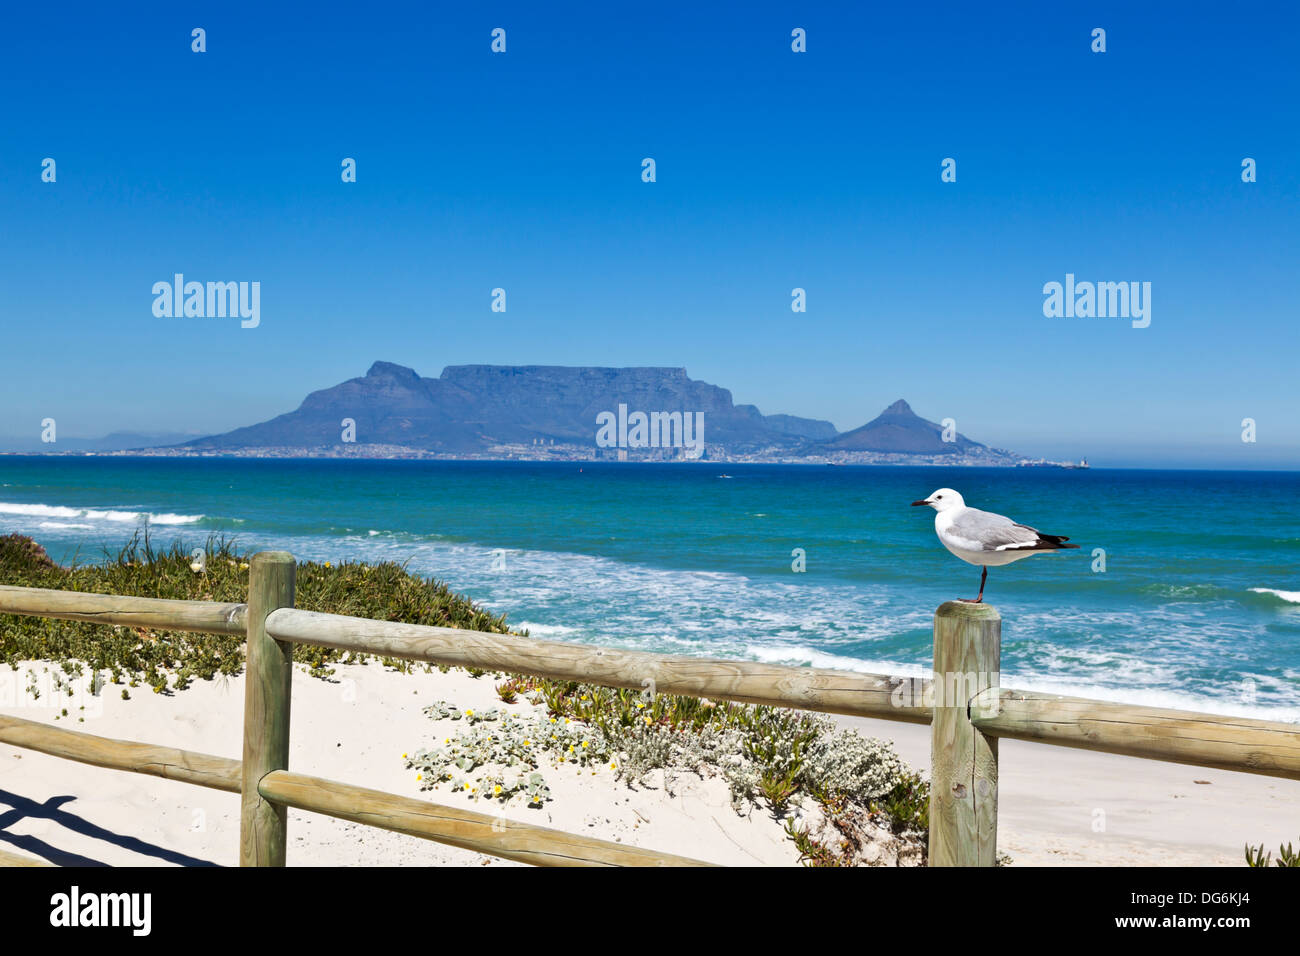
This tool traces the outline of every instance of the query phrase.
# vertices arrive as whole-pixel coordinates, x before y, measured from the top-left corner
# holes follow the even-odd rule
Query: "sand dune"
[[[475,680],[463,672],[401,675],[371,664],[340,666],[333,682],[294,674],[291,769],[419,798],[452,803],[542,825],[731,865],[795,865],[799,857],[776,817],[762,809],[738,816],[722,780],[681,775],[667,787],[662,779],[631,789],[607,771],[547,770],[554,799],[541,809],[473,802],[444,790],[423,792],[400,756],[443,739],[451,723],[432,721],[420,708],[440,698],[464,707],[502,707],[489,676]],[[1245,841],[1275,845],[1300,835],[1300,783],[1008,741],[1001,746],[1000,845],[1019,865],[1240,864]],[[236,865],[239,797],[138,774],[99,769],[0,744],[0,849],[73,865]],[[40,680],[50,665],[38,663],[2,673],[0,712],[104,736],[140,740],[231,757],[240,756],[243,677],[199,683],[170,697],[137,687],[128,701],[111,683],[95,698],[77,681],[72,699],[45,692],[37,702],[22,692],[32,673]],[[290,811],[289,865],[514,865],[504,861],[319,815]],[[844,723],[894,741],[901,755],[916,767],[928,766],[928,727],[844,718]],[[533,706],[518,702],[508,708],[521,714]]]

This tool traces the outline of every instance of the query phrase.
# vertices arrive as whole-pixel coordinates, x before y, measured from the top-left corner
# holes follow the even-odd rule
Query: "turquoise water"
[[[929,667],[932,610],[945,599],[975,596],[980,572],[945,552],[933,533],[933,512],[908,505],[941,485],[958,489],[972,506],[1005,513],[1050,533],[1067,534],[1082,548],[990,570],[986,599],[1003,613],[1003,684],[1294,721],[1300,713],[1300,474],[777,466],[773,465],[291,461],[2,457],[0,461],[0,531],[31,534],[60,561],[98,561],[147,520],[156,542],[199,545],[212,533],[232,534],[243,548],[284,548],[310,560],[403,560],[414,571],[442,579],[540,637],[664,651],[916,675]],[[806,573],[791,571],[795,548],[806,552]],[[1095,548],[1105,549],[1105,572],[1093,571]]]

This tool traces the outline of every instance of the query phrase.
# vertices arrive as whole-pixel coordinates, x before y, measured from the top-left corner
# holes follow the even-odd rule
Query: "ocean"
[[[956,488],[971,506],[1001,512],[1082,546],[990,570],[985,599],[1003,614],[1003,685],[1061,693],[1300,722],[1300,473],[770,465],[203,459],[0,456],[0,532],[32,535],[58,562],[100,562],[146,524],[156,545],[201,546],[210,535],[226,535],[248,550],[287,549],[303,560],[404,562],[411,571],[443,580],[536,637],[689,655],[725,657],[918,676],[930,668],[932,611],[945,600],[976,595],[980,571],[948,554],[934,535],[932,510],[908,506],[940,486]]]

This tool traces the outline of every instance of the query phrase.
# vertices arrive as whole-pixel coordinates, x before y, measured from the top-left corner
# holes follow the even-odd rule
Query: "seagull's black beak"
[[[920,506],[929,505],[931,502],[928,500],[923,499],[921,500],[916,500],[911,503],[912,506]]]

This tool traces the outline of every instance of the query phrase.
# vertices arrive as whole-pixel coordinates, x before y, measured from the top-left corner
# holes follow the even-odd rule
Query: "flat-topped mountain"
[[[685,369],[649,367],[618,368],[541,366],[450,366],[437,378],[423,378],[410,368],[387,362],[375,362],[365,376],[310,394],[298,409],[260,424],[190,442],[183,447],[199,450],[332,446],[342,444],[342,420],[354,420],[356,444],[395,446],[451,454],[475,454],[502,445],[576,445],[596,448],[597,417],[602,414],[658,413],[703,414],[705,443],[737,451],[792,447],[801,441],[831,439],[838,433],[831,423],[785,415],[765,416],[753,405],[735,405],[729,390],[689,378]]]
[[[754,405],[735,404],[729,390],[690,378],[683,367],[449,366],[436,378],[421,377],[413,369],[390,362],[375,362],[364,376],[310,394],[296,410],[258,424],[152,451],[158,454],[302,455],[393,457],[651,458],[660,459],[707,457],[714,459],[983,464],[1013,464],[1015,457],[951,432],[946,442],[942,426],[917,416],[902,399],[862,427],[840,434],[830,422],[782,414],[763,415]]]

